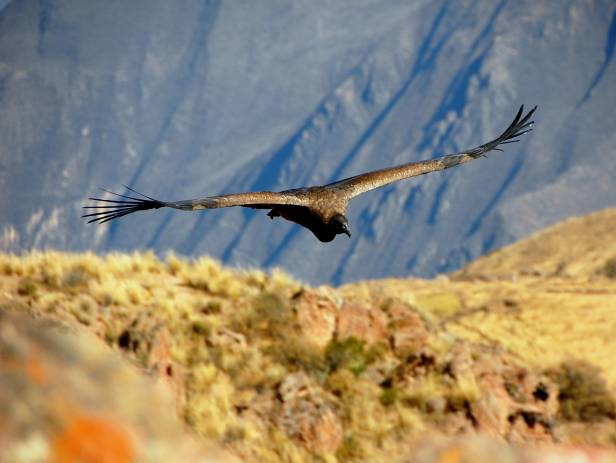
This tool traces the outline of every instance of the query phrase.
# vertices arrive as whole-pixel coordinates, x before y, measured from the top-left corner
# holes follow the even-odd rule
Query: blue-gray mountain
[[[281,266],[305,281],[341,283],[355,279],[413,275],[426,276],[454,269],[477,256],[565,218],[616,204],[616,66],[613,57],[616,40],[616,4],[611,0],[557,2],[501,1],[312,0],[289,2],[247,2],[185,1],[180,4],[161,0],[106,1],[12,0],[0,13],[0,249],[10,251],[52,247],[71,250],[171,249],[186,255],[210,254],[236,266]],[[393,184],[358,197],[347,211],[354,238],[322,245],[307,230],[279,221],[271,222],[264,212],[249,210],[217,210],[200,213],[160,210],[135,214],[102,226],[86,226],[79,218],[85,197],[99,194],[97,186],[122,190],[122,182],[159,199],[172,200],[251,190],[278,190],[325,183],[372,169],[439,156],[483,143],[503,131],[521,103],[538,106],[536,130],[517,144],[468,165]]]

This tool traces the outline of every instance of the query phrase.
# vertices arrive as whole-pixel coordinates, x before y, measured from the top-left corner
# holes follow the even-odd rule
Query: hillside
[[[485,275],[491,278],[512,278],[525,275],[592,278],[601,275],[614,277],[616,273],[616,209],[607,209],[587,216],[571,218],[557,226],[540,231],[519,242],[479,258],[454,274],[454,278],[477,277]]]
[[[560,224],[473,263],[459,272],[431,280],[373,280],[335,288],[311,288],[278,271],[268,274],[255,270],[231,270],[206,257],[187,262],[172,255],[161,261],[152,254],[112,254],[105,256],[51,252],[0,256],[0,310],[49,318],[89,331],[168,384],[174,392],[179,416],[199,435],[212,438],[236,456],[248,462],[307,461],[415,461],[415,449],[446,436],[475,434],[499,436],[510,442],[616,446],[616,371],[614,367],[616,320],[616,281],[613,270],[616,211],[611,209]]]
[[[480,258],[453,274],[432,280],[380,280],[341,287],[344,294],[356,293],[362,289],[372,295],[401,298],[413,305],[426,308],[426,312],[436,316],[448,331],[475,340],[489,340],[505,347],[515,355],[536,366],[545,367],[568,357],[580,357],[602,367],[605,375],[612,387],[616,386],[616,370],[611,353],[616,346],[613,335],[616,329],[616,295],[614,291],[616,266],[616,209],[607,209],[587,216],[574,218],[539,232],[526,239]]]
[[[208,255],[232,267],[282,268],[311,285],[337,285],[369,278],[428,277],[458,269],[479,256],[561,220],[614,206],[616,73],[616,3],[612,0],[552,2],[491,0],[296,0],[292,2],[258,2],[247,9],[243,2],[185,0],[180,8],[165,0],[102,1],[22,0],[9,2],[0,11],[0,210],[0,251],[13,252],[36,249],[97,252],[153,250],[162,255],[170,249],[189,257]],[[270,221],[263,211],[229,209],[192,214],[162,210],[128,217],[99,227],[83,224],[81,208],[103,188],[122,193],[124,183],[152,197],[170,201],[250,190],[278,190],[323,184],[371,170],[472,148],[499,134],[510,122],[521,104],[538,105],[535,130],[520,142],[469,165],[390,185],[354,199],[347,213],[353,237],[317,247],[311,233],[284,221]]]

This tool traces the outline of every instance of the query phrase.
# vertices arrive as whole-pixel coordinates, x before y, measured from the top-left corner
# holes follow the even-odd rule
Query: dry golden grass
[[[472,376],[462,376],[453,381],[436,369],[404,388],[374,379],[402,362],[394,356],[386,338],[381,345],[368,346],[354,339],[334,340],[322,350],[302,342],[294,311],[294,300],[303,291],[313,291],[280,271],[229,270],[207,256],[190,262],[170,253],[163,261],[151,253],[94,255],[36,251],[19,257],[0,253],[0,310],[24,310],[38,317],[46,316],[86,327],[145,367],[164,371],[177,388],[180,414],[198,434],[217,439],[246,461],[272,462],[341,461],[386,461],[403,454],[414,438],[435,425],[426,415],[427,404],[440,396],[450,408],[466,407],[482,394]],[[359,301],[365,305],[384,308],[391,299],[399,300],[418,311],[432,333],[429,348],[434,353],[447,353],[459,339],[500,347],[517,362],[539,371],[553,370],[574,358],[599,368],[599,375],[607,380],[607,395],[616,393],[616,281],[612,269],[616,253],[616,210],[609,210],[584,218],[571,220],[477,261],[454,275],[431,280],[395,279],[361,282],[325,291],[339,301]],[[302,443],[288,436],[272,417],[278,414],[277,387],[284,378],[296,371],[304,371],[332,402],[342,420],[343,440],[336,453],[310,452]],[[597,387],[591,380],[587,390]]]

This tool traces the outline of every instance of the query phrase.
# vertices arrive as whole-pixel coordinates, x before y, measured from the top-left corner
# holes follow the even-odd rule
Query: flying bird
[[[348,203],[356,196],[396,181],[436,171],[447,169],[483,157],[492,150],[503,151],[498,146],[519,141],[519,137],[531,131],[534,122],[531,118],[537,108],[536,106],[524,115],[524,106],[522,105],[513,121],[502,134],[493,140],[469,150],[428,160],[409,163],[361,174],[325,185],[286,190],[278,192],[264,191],[231,194],[194,199],[168,202],[158,200],[142,194],[125,185],[134,195],[114,193],[103,189],[117,199],[88,198],[98,203],[93,206],[87,206],[83,208],[98,210],[82,216],[90,222],[104,223],[138,211],[167,207],[187,211],[195,211],[236,206],[270,210],[267,214],[271,219],[280,217],[300,225],[308,229],[322,242],[330,242],[339,234],[351,235],[346,214]]]

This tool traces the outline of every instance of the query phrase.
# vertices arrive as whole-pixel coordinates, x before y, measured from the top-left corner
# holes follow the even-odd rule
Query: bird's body
[[[271,218],[279,217],[298,224],[310,230],[321,242],[331,242],[336,236],[338,228],[329,225],[334,217],[346,217],[346,212],[349,199],[345,192],[337,189],[318,186],[305,188],[300,190],[290,190],[295,194],[305,195],[307,206],[281,205],[273,205],[268,215]],[[288,192],[280,192],[284,195]]]
[[[399,180],[453,167],[482,157],[491,150],[499,150],[498,145],[517,142],[518,137],[530,131],[533,123],[530,119],[535,111],[536,107],[523,116],[523,105],[510,126],[497,138],[476,148],[459,153],[424,161],[414,162],[361,174],[323,186],[317,186],[274,192],[267,191],[240,193],[171,202],[160,201],[137,192],[131,188],[125,187],[143,198],[109,192],[121,199],[89,198],[103,204],[84,208],[104,210],[87,214],[82,217],[92,218],[88,221],[103,223],[137,211],[165,207],[191,211],[237,206],[259,209],[269,209],[268,216],[272,219],[279,217],[298,224],[308,229],[322,242],[330,242],[339,234],[346,234],[350,237],[346,216],[348,203],[355,196]]]

